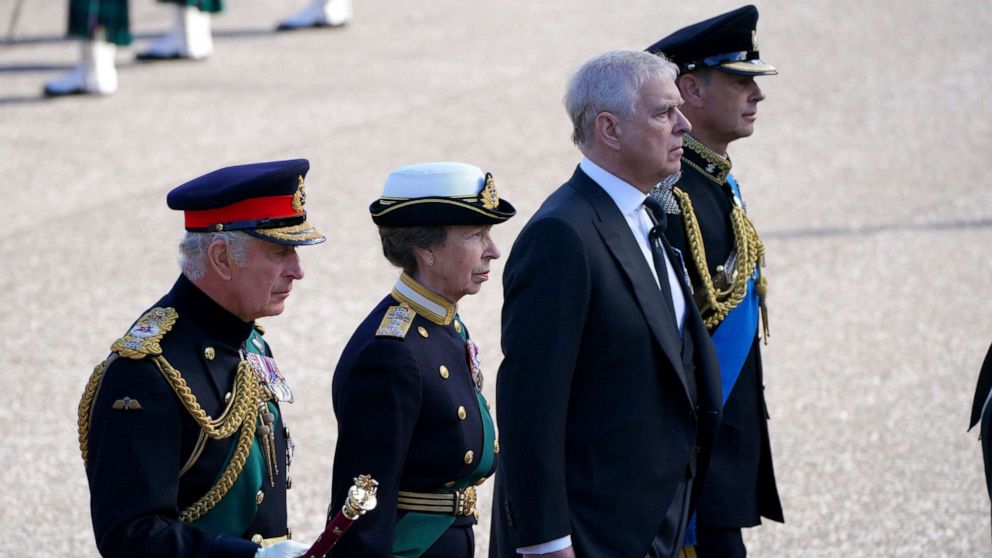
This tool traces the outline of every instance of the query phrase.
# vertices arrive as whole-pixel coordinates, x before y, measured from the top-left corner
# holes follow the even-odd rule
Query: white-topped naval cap
[[[500,198],[492,175],[471,164],[452,162],[431,162],[395,168],[388,176],[382,196],[369,206],[373,222],[380,226],[428,226],[493,224],[502,222],[515,215],[515,210],[509,202]]]
[[[409,165],[394,169],[387,179],[383,193],[384,198],[456,197],[477,195],[486,185],[486,174],[478,167],[470,164],[455,162],[433,162]]]

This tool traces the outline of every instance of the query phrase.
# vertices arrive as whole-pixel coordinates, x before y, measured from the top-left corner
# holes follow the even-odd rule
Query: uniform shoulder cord
[[[235,450],[225,469],[211,489],[200,499],[180,514],[180,520],[189,524],[201,517],[220,502],[242,472],[252,446],[259,410],[259,402],[263,400],[263,394],[247,362],[243,360],[239,363],[230,405],[218,419],[211,418],[202,408],[178,370],[172,367],[164,357],[156,356],[151,359],[189,413],[201,428],[202,435],[217,440],[229,438],[240,426],[240,433]],[[94,369],[84,391],[78,410],[78,432],[81,455],[85,465],[88,464],[88,437],[92,405],[106,370],[116,355],[113,355]]]
[[[708,330],[714,328],[735,308],[743,301],[747,293],[747,284],[756,269],[758,275],[756,280],[755,293],[759,298],[764,335],[767,343],[768,331],[767,310],[765,304],[765,297],[767,293],[767,282],[761,271],[764,261],[765,247],[753,225],[741,207],[733,203],[730,215],[734,238],[734,245],[738,256],[733,282],[726,290],[721,291],[716,288],[710,275],[701,232],[690,197],[682,189],[675,187],[673,192],[680,206],[690,251],[702,283],[702,298],[699,304],[700,313],[706,316],[703,323]]]

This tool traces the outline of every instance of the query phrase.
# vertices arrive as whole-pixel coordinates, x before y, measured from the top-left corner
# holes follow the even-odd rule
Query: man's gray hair
[[[241,231],[222,231],[220,232],[187,232],[179,245],[179,264],[183,273],[191,279],[199,279],[203,277],[206,271],[207,249],[214,242],[219,240],[228,244],[230,252],[235,264],[240,267],[247,265],[247,253],[250,242],[253,237]]]
[[[635,50],[616,50],[601,54],[586,61],[573,75],[569,82],[564,99],[564,104],[573,125],[572,141],[579,147],[588,146],[594,137],[596,117],[603,112],[611,112],[623,120],[633,116],[641,87],[644,83],[655,77],[666,77],[674,81],[678,74],[678,67],[663,56]]]

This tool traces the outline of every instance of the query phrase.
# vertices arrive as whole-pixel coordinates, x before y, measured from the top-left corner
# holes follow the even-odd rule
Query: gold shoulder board
[[[404,304],[389,307],[378,328],[375,335],[378,337],[386,337],[405,338],[408,331],[416,314],[417,313],[405,303]]]
[[[178,318],[178,314],[175,309],[168,307],[164,308],[156,307],[144,314],[124,336],[116,341],[111,347],[111,351],[123,357],[134,359],[141,359],[148,355],[155,356],[162,354],[160,341],[171,328]]]

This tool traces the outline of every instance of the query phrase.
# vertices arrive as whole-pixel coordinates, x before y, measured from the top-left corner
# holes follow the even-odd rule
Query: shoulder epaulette
[[[124,336],[117,340],[111,347],[111,351],[123,357],[134,359],[141,359],[148,355],[155,356],[162,354],[160,342],[163,337],[171,328],[178,318],[178,314],[174,308],[168,307],[156,307],[145,313]]]
[[[404,304],[389,307],[378,328],[375,335],[378,337],[392,337],[404,339],[417,313],[405,303]]]

